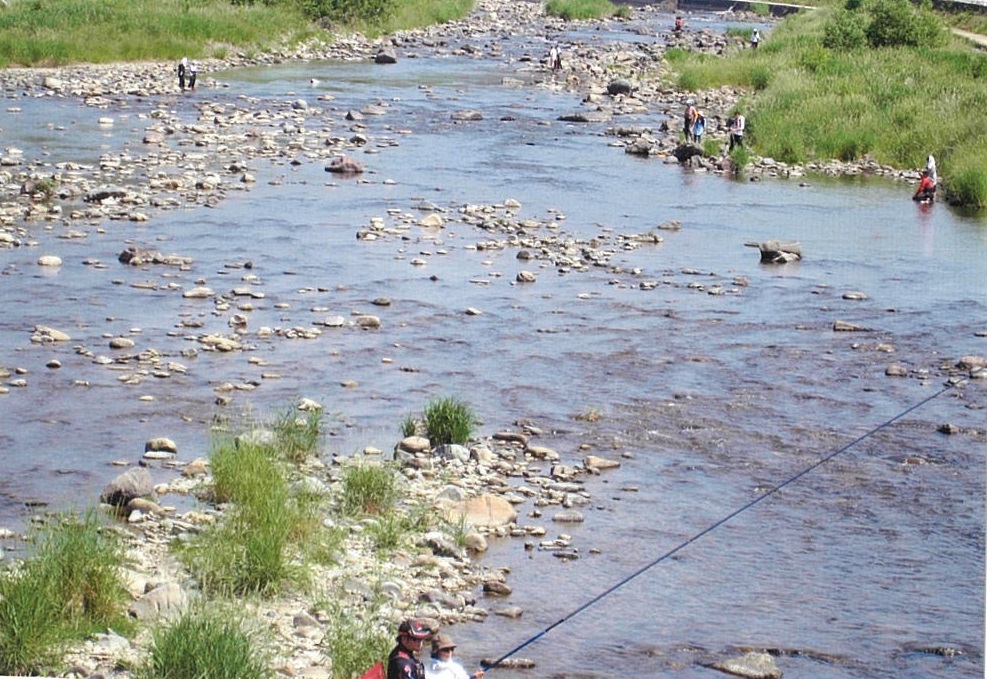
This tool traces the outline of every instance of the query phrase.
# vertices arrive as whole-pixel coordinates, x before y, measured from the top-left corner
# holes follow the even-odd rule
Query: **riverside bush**
[[[275,676],[270,664],[269,643],[257,630],[248,627],[236,611],[224,607],[209,610],[203,604],[192,608],[173,623],[154,630],[149,662],[136,674],[139,679],[270,679]]]
[[[124,632],[131,626],[125,614],[129,596],[119,577],[119,570],[125,563],[123,547],[116,534],[102,527],[95,511],[81,517],[62,516],[45,526],[37,537],[37,548],[32,558],[15,568],[7,568],[0,576],[0,673],[13,675],[37,673],[56,662],[68,641],[79,640],[96,631],[105,631],[111,627]]]
[[[753,87],[765,68],[771,75],[765,88],[744,99],[748,122],[747,142],[756,153],[788,163],[835,159],[854,162],[865,157],[899,168],[922,168],[929,153],[936,155],[940,178],[940,193],[946,200],[968,206],[985,206],[987,199],[980,177],[987,172],[987,136],[983,132],[982,111],[987,110],[987,55],[961,43],[916,47],[903,46],[853,49],[833,38],[833,26],[844,25],[832,16],[849,10],[822,8],[785,19],[774,28],[764,50],[746,50],[727,58],[670,51],[668,58],[679,84],[688,84],[691,91],[730,86]],[[867,12],[872,0],[861,0],[857,12]]]
[[[424,421],[428,439],[433,446],[447,444],[463,444],[467,443],[477,423],[475,416],[467,404],[455,398],[450,397],[437,399],[426,405],[424,412]]]

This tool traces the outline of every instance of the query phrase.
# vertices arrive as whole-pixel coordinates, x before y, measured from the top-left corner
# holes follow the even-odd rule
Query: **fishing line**
[[[937,398],[966,380],[951,382],[933,394],[916,403],[849,442],[771,488],[762,494],[721,518],[659,556],[561,618],[490,663],[480,663],[485,670],[493,669],[510,657],[618,590],[646,572],[760,503],[866,439]]]

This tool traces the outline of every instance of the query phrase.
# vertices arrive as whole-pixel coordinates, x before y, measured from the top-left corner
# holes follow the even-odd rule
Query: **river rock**
[[[374,63],[383,65],[396,64],[397,62],[397,56],[395,50],[391,48],[382,48],[374,57]]]
[[[454,112],[451,115],[451,120],[458,122],[474,122],[483,120],[483,115],[480,111],[472,110],[463,110]]]
[[[836,320],[833,325],[833,332],[861,332],[868,330],[864,327],[857,324],[842,320]]]
[[[135,344],[134,340],[124,337],[116,337],[110,339],[108,344],[111,349],[126,349],[133,348]]]
[[[61,342],[70,341],[71,337],[67,333],[60,331],[48,326],[40,325],[34,326],[34,332],[31,337],[31,341],[36,343],[57,342]]]
[[[534,283],[537,279],[536,275],[532,272],[523,270],[516,275],[517,282],[524,283]]]
[[[891,377],[907,377],[909,373],[907,367],[900,364],[892,364],[887,367],[885,371],[885,375]]]
[[[620,462],[616,460],[611,460],[597,456],[591,455],[584,458],[583,465],[589,469],[596,469],[600,470],[617,468],[621,466]]]
[[[173,455],[178,453],[177,445],[171,439],[164,437],[149,438],[145,443],[144,452],[165,452]]]
[[[402,439],[398,445],[399,449],[412,454],[428,452],[430,449],[430,443],[427,438],[419,436],[409,436]]]
[[[325,171],[332,173],[346,175],[360,174],[364,172],[364,167],[357,160],[344,156],[334,158],[325,166]]]
[[[470,498],[464,502],[454,503],[446,508],[447,518],[454,523],[464,522],[475,527],[488,527],[492,528],[509,525],[515,521],[518,513],[508,500],[500,496],[486,493],[479,496]]]
[[[802,250],[799,242],[791,241],[768,240],[758,244],[762,263],[769,263],[778,264],[798,261],[802,259]]]
[[[121,474],[105,486],[100,496],[101,502],[118,507],[124,507],[132,500],[139,497],[152,497],[154,493],[153,481],[149,470],[143,467],[135,467]]]
[[[189,601],[188,595],[177,582],[167,582],[156,587],[148,592],[130,606],[129,611],[138,621],[145,621],[172,617],[181,613],[187,608]]]
[[[37,263],[39,266],[56,268],[62,266],[62,260],[60,257],[53,255],[44,255],[38,258]]]
[[[781,679],[783,673],[778,668],[772,656],[762,652],[752,652],[740,657],[714,663],[710,666],[725,673],[750,679]]]
[[[971,356],[964,356],[957,361],[957,365],[960,369],[969,370],[987,367],[987,357],[970,355]]]

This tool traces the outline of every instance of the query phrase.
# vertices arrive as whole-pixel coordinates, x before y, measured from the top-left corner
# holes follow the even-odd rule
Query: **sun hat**
[[[449,635],[439,633],[432,640],[432,654],[434,655],[443,650],[452,649],[456,649],[456,644]]]
[[[415,639],[425,640],[431,633],[431,629],[422,620],[416,619],[407,619],[400,624],[398,631],[399,635],[405,635]]]

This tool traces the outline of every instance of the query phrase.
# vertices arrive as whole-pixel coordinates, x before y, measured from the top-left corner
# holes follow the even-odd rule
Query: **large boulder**
[[[626,95],[631,93],[633,89],[631,82],[625,79],[616,79],[607,84],[607,91],[611,96],[620,95]]]
[[[137,498],[154,496],[154,486],[149,469],[142,467],[135,467],[121,474],[106,485],[100,496],[100,501],[117,507],[125,507],[132,500]]]
[[[326,166],[325,170],[331,173],[348,175],[359,174],[365,172],[363,167],[357,160],[343,156],[332,159]]]
[[[397,64],[397,56],[394,49],[388,47],[380,50],[374,57],[374,63],[379,64]]]
[[[448,506],[446,512],[448,519],[454,523],[462,522],[475,527],[497,527],[506,526],[514,522],[517,517],[517,512],[511,503],[503,497],[490,494],[484,494]]]

